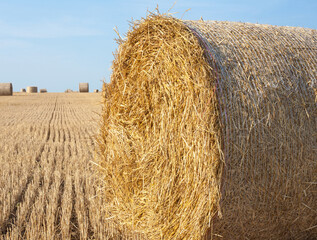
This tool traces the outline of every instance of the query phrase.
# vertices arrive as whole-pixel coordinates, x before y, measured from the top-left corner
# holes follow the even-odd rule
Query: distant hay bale
[[[111,83],[103,88],[104,107],[99,142],[100,165],[104,183],[105,205],[109,217],[121,232],[129,237],[139,234],[140,239],[201,239],[207,234],[213,235],[213,239],[252,239],[317,239],[317,134],[317,109],[316,105],[317,71],[316,30],[292,27],[282,27],[244,23],[209,21],[183,21],[170,17],[150,14],[145,20],[138,22],[122,41],[113,61]]]
[[[25,88],[21,88],[20,91],[21,92],[26,92],[26,89]]]
[[[96,89],[95,88],[94,93],[98,93],[99,91],[100,90]]]
[[[47,89],[40,89],[40,93],[47,93]]]
[[[74,91],[70,89],[68,89],[64,91],[66,92],[64,93],[70,93]]]
[[[27,93],[37,93],[38,92],[38,88],[35,86],[28,86],[26,90]]]
[[[89,84],[87,83],[79,83],[79,92],[89,92]]]
[[[12,96],[13,94],[13,90],[12,83],[0,83],[0,96]]]

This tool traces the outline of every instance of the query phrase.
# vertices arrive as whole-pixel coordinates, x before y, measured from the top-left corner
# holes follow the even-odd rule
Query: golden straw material
[[[28,86],[26,90],[27,93],[37,93],[38,92],[38,88],[35,86]]]
[[[72,93],[74,91],[70,89],[68,89],[63,92],[68,93]]]
[[[150,14],[147,18],[136,23],[128,33],[125,40],[119,39],[120,44],[113,63],[113,71],[110,84],[104,86],[103,91],[104,108],[99,141],[100,167],[103,175],[105,202],[109,217],[122,234],[122,238],[143,239],[203,239],[208,235],[216,239],[317,239],[317,116],[316,97],[317,61],[316,30],[243,23],[207,21],[182,21],[169,16]]]
[[[0,83],[0,96],[12,96],[13,94],[13,90],[12,83]]]
[[[87,83],[79,83],[79,92],[89,92],[89,84]]]
[[[47,89],[40,89],[40,93],[47,93]]]

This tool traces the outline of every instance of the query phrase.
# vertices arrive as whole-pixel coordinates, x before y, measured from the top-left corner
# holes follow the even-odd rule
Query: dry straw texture
[[[12,83],[0,83],[0,96],[11,96],[13,94],[13,90]]]
[[[119,48],[114,60],[111,83],[103,89],[104,104],[100,143],[100,161],[104,178],[104,187],[109,217],[115,221],[118,229],[128,229],[127,237],[138,237],[146,239],[200,239],[208,233],[214,237],[221,236],[226,239],[317,239],[317,162],[316,143],[317,135],[316,81],[317,75],[316,31],[309,29],[226,22],[202,21],[182,21],[168,16],[150,15],[146,19],[136,23],[128,33],[126,40],[120,40]]]
[[[35,86],[29,86],[28,88],[27,86],[26,92],[29,93],[37,93],[38,92],[38,88]]]
[[[40,93],[47,93],[47,89],[40,89]]]
[[[79,83],[79,92],[89,92],[89,84],[87,83]]]

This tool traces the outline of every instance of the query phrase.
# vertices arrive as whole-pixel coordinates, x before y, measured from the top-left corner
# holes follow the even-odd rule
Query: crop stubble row
[[[104,201],[99,194],[98,185],[99,180],[94,169],[94,136],[98,131],[98,123],[100,107],[100,95],[91,93],[79,94],[49,93],[44,96],[39,94],[31,95],[15,93],[13,97],[0,97],[0,162],[1,166],[0,173],[0,239],[120,239],[120,234],[111,229],[111,220],[104,219],[103,208]]]

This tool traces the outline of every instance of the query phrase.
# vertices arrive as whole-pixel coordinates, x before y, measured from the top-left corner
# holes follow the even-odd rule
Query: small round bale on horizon
[[[38,92],[38,88],[35,86],[28,86],[26,90],[27,93],[37,93]]]
[[[87,83],[79,83],[79,92],[89,92],[89,84]]]
[[[12,96],[13,94],[13,90],[12,83],[0,83],[0,96]]]

